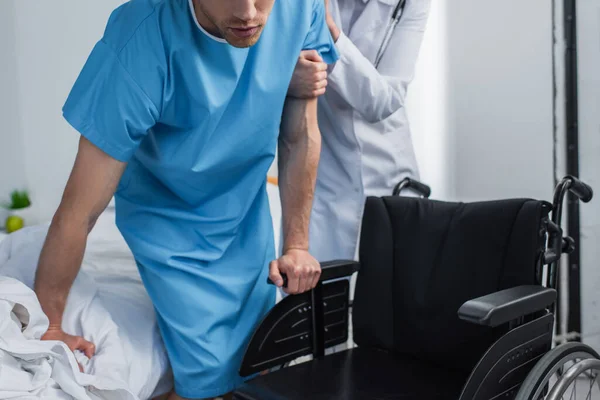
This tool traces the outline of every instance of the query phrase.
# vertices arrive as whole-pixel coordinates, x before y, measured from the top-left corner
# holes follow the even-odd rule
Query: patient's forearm
[[[127,164],[111,158],[86,139],[81,137],[77,156],[59,208],[54,217],[41,253],[35,280],[35,290],[43,310],[50,320],[51,327],[60,327],[68,295],[74,280],[80,268],[84,253],[88,235],[98,217],[110,201]]]
[[[291,249],[297,249],[308,250],[309,224],[321,146],[321,139],[316,116],[317,100],[313,99],[305,100],[288,98],[284,109],[279,146],[279,180],[282,205],[284,251]]]
[[[35,282],[35,290],[43,310],[49,319],[51,327],[60,327],[68,295],[74,280],[80,268],[85,250],[86,243],[90,225],[87,220],[78,220],[74,217],[70,218],[63,212],[59,211],[54,218],[49,230],[39,261]]]

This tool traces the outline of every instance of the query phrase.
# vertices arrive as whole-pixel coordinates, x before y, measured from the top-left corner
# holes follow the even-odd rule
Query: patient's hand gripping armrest
[[[494,327],[543,310],[555,302],[557,297],[556,290],[539,286],[518,286],[481,297],[468,301],[459,309],[458,314],[460,319],[480,325]]]
[[[350,276],[359,269],[359,263],[351,260],[335,260],[321,263],[321,271],[320,282],[323,282]],[[283,287],[287,287],[287,277],[283,274],[284,283]],[[268,278],[269,285],[274,283]]]

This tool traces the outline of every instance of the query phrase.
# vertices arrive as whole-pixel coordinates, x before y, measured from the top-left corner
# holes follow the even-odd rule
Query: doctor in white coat
[[[339,259],[356,259],[364,203],[367,196],[391,195],[395,185],[406,177],[420,179],[412,143],[410,127],[405,108],[407,89],[412,80],[430,9],[430,0],[329,0],[327,21],[341,58],[325,72],[326,67],[314,53],[303,53],[297,65],[289,95],[304,97],[324,94],[319,98],[319,124],[322,136],[322,149],[310,227],[310,252],[320,261]]]

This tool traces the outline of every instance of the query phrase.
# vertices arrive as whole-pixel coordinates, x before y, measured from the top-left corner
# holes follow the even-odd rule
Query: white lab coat
[[[367,196],[391,195],[395,185],[405,177],[420,179],[412,143],[411,133],[404,106],[408,86],[412,79],[430,8],[430,0],[407,0],[402,17],[382,58],[377,70],[374,66],[374,61],[398,0],[330,0],[331,14],[339,28],[343,31],[340,11],[350,1],[368,2],[361,14],[347,32],[341,33],[336,43],[341,58],[330,68],[326,94],[319,99],[319,122],[322,138],[322,149],[310,227],[310,252],[320,261],[336,259],[355,259],[364,204]]]

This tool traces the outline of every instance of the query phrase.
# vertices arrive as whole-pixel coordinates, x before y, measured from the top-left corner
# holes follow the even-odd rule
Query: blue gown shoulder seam
[[[107,43],[101,38],[101,42],[114,54],[115,58],[123,70],[127,75],[143,94],[154,108],[154,113],[159,114],[160,109],[154,102],[146,92],[140,84],[132,75],[130,72],[122,62],[119,56],[120,52],[118,53]]]
[[[125,49],[130,42],[137,34],[142,25],[151,17],[156,13],[156,6],[155,4],[151,12],[144,18],[142,20],[133,31],[129,38],[117,49],[115,49],[115,53],[118,57],[119,56],[121,52]]]

